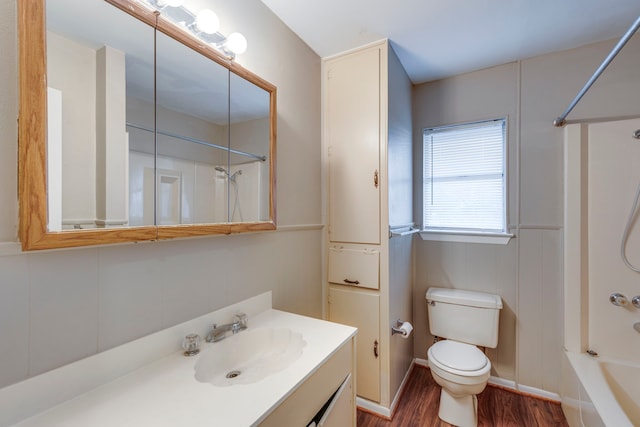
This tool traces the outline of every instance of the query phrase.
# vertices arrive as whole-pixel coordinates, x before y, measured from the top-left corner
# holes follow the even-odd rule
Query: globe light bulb
[[[213,34],[217,32],[219,28],[219,19],[217,15],[212,10],[208,9],[204,9],[197,13],[195,22],[198,29],[203,32],[209,34]]]
[[[247,40],[241,33],[235,32],[229,35],[226,39],[225,45],[227,49],[237,55],[239,55],[245,52],[247,48]]]

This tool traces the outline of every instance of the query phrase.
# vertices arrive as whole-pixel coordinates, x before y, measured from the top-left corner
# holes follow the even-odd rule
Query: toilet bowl
[[[438,341],[428,349],[428,364],[435,382],[442,387],[438,417],[451,424],[462,427],[473,427],[477,425],[477,399],[476,395],[483,391],[487,384],[491,368],[491,364],[487,357],[475,346],[450,340]]]
[[[487,384],[491,369],[491,362],[477,346],[493,348],[497,347],[498,335],[499,312],[502,307],[501,296],[479,292],[441,288],[430,288],[427,293],[429,328],[433,336],[447,339],[438,341],[429,348],[427,353],[428,363],[434,380],[442,387],[438,415],[442,420],[459,427],[476,427],[478,408],[476,395],[483,391]]]

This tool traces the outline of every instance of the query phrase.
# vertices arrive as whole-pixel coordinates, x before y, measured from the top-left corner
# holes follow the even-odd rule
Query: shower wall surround
[[[227,25],[243,32],[252,42],[252,49],[237,60],[281,89],[278,98],[278,232],[212,237],[179,241],[135,244],[23,254],[17,241],[18,212],[17,195],[17,131],[16,118],[18,113],[16,0],[0,0],[0,48],[3,53],[0,69],[0,175],[0,321],[0,388],[269,290],[273,292],[274,308],[317,317],[322,315],[322,251],[320,165],[320,58],[274,16],[259,0],[215,1],[211,5]]]

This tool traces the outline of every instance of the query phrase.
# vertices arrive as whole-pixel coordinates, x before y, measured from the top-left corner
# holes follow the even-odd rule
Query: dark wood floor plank
[[[478,396],[478,427],[569,427],[558,403],[515,393],[499,387],[489,386]],[[393,419],[389,421],[367,412],[358,409],[357,420],[358,427],[451,427],[451,424],[446,423],[438,418],[438,407],[440,395],[440,388],[434,381],[428,368],[416,365],[410,375],[408,379]]]

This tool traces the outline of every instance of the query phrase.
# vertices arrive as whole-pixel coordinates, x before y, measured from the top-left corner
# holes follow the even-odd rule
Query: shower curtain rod
[[[562,115],[556,118],[553,122],[554,126],[561,127],[567,124],[566,118],[576,105],[590,88],[596,80],[602,73],[620,51],[634,34],[640,26],[640,15],[605,59],[585,85]]]
[[[261,156],[254,154],[233,149],[223,146],[211,143],[201,140],[168,132],[164,131],[156,130],[142,126],[126,122],[126,126],[136,129],[142,130],[150,132],[155,132],[162,135],[195,143],[219,149],[225,150],[232,153],[249,157],[257,159],[262,161],[266,161],[266,156]]]

